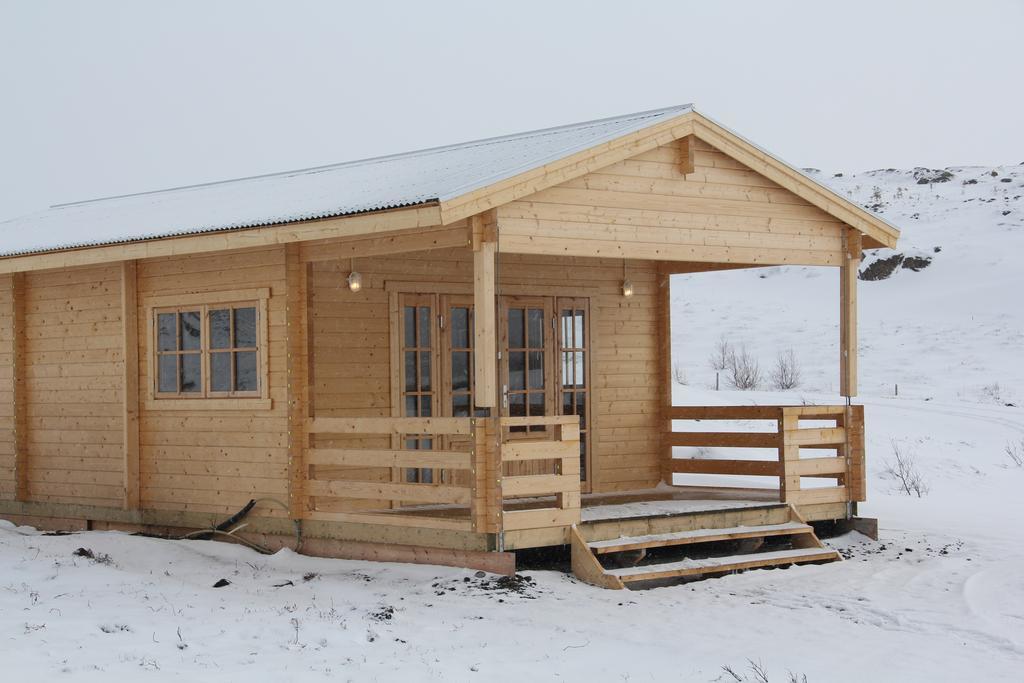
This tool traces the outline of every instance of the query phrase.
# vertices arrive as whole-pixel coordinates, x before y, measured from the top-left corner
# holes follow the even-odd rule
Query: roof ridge
[[[627,122],[677,112],[681,113],[693,109],[693,104],[678,105],[592,120],[509,134],[391,154],[292,170],[253,175],[194,184],[108,196],[50,205],[49,209],[60,209],[97,203],[110,200],[163,194],[268,178],[275,178],[324,172],[341,168],[380,163],[400,158],[411,158],[500,143],[515,139],[529,139],[566,131],[590,128],[615,121]]]

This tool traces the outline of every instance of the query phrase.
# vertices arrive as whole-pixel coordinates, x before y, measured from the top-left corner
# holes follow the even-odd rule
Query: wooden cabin
[[[677,407],[671,401],[669,281],[672,274],[775,265],[832,266],[839,274],[841,394],[857,395],[856,285],[862,248],[894,247],[898,230],[686,105],[591,122],[332,166],[65,205],[0,224],[0,517],[46,528],[144,530],[174,534],[210,528],[255,501],[238,535],[256,543],[327,556],[415,561],[512,571],[518,549],[570,545],[574,571],[589,582],[612,587],[652,579],[832,559],[809,523],[852,520],[865,496],[863,414],[861,406]],[[757,537],[772,551],[660,563],[640,559],[650,551]],[[693,473],[777,477],[778,489],[695,487],[682,482]],[[723,459],[686,457],[697,446],[748,449],[759,457]],[[723,420],[761,420],[771,429],[741,432],[721,426]],[[610,555],[633,559],[608,567]]]

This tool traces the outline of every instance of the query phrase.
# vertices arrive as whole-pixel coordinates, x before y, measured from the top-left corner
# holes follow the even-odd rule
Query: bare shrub
[[[724,673],[715,680],[718,681],[731,681],[735,683],[769,683],[769,678],[767,668],[760,663],[748,659],[747,671],[738,671],[732,667],[727,665],[721,667]],[[806,674],[800,674],[788,672],[788,681],[791,683],[807,683],[808,680]]]
[[[689,384],[687,374],[685,368],[679,364],[674,364],[672,372],[674,381],[679,384],[685,386]]]
[[[724,371],[729,365],[729,359],[733,354],[733,350],[731,344],[723,334],[720,338],[715,347],[713,352],[709,358],[709,363],[714,370],[719,371]]]
[[[793,389],[799,386],[802,380],[801,373],[797,359],[793,350],[789,349],[778,354],[776,360],[776,364],[770,378],[774,387],[780,390],[788,390]]]
[[[1019,443],[1020,444],[1011,442],[1006,445],[1004,450],[1007,456],[1016,467],[1024,467],[1024,438],[1022,438]]]
[[[729,356],[727,367],[729,374],[729,380],[733,387],[742,390],[753,390],[758,388],[762,381],[762,373],[758,361],[747,350],[745,346],[741,346],[737,352],[734,348]]]
[[[894,460],[886,461],[882,474],[892,479],[897,483],[898,490],[909,496],[915,495],[919,498],[928,493],[929,488],[916,464],[916,460],[913,454],[905,451],[894,439],[891,443]]]

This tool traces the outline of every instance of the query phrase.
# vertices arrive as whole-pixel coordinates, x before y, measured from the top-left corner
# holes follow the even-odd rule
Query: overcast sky
[[[1019,163],[1024,161],[1024,2],[1017,0],[802,2],[646,2],[635,0],[568,2],[303,2],[143,2],[0,0],[0,220],[57,203],[318,165],[597,118],[686,102],[798,166],[850,171],[895,166]]]

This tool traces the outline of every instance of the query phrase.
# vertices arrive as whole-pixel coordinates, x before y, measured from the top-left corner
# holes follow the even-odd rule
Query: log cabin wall
[[[24,433],[21,437],[24,448],[25,488],[22,498],[30,501],[120,507],[123,498],[122,409],[123,352],[122,347],[119,263],[106,266],[24,273],[21,291],[23,363]]]
[[[221,515],[237,511],[252,498],[273,497],[287,503],[287,422],[285,332],[285,247],[270,248],[199,256],[172,257],[139,261],[137,270],[140,406],[140,505],[147,509],[215,513]],[[149,327],[154,323],[146,317],[147,300],[152,296],[171,297],[199,291],[212,293],[270,287],[268,310],[269,335],[268,360],[270,409],[230,410],[199,409],[190,411],[163,409],[146,400],[153,381],[150,375]],[[287,516],[286,510],[274,504],[261,504],[257,511],[260,515]]]

